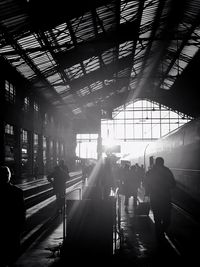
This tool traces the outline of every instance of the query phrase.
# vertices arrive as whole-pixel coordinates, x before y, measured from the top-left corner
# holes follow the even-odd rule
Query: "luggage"
[[[148,216],[150,211],[150,204],[149,200],[150,199],[146,200],[143,202],[139,202],[138,206],[136,207],[135,214],[138,215]]]

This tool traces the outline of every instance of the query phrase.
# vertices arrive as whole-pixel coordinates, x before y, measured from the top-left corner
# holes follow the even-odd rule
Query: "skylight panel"
[[[100,68],[99,60],[98,57],[93,57],[89,59],[88,59],[84,61],[83,60],[84,67],[86,71],[86,73],[90,73],[92,71],[96,70]]]
[[[30,79],[36,76],[32,69],[29,67],[29,65],[24,62],[23,64],[16,66],[16,69],[26,78]]]
[[[162,83],[160,87],[163,89],[168,90],[170,89],[174,82],[175,81],[173,81],[169,79],[165,79],[163,83]]]
[[[24,60],[21,56],[17,55],[11,55],[13,54],[5,56],[5,58],[9,61],[12,66],[18,70],[18,72],[22,74],[25,78],[29,78],[29,79],[34,77],[36,76],[34,72]]]
[[[148,0],[146,1],[145,2],[145,7],[144,7],[142,16],[141,21],[140,28],[144,27],[146,25],[152,25],[157,9],[159,0]],[[150,37],[151,31],[152,30],[148,30],[147,32],[141,34],[140,37],[140,38],[144,37],[146,38]]]
[[[77,64],[67,69],[65,69],[65,72],[69,79],[73,80],[78,78],[84,75],[80,64]]]
[[[133,45],[133,41],[128,41],[119,45],[119,59],[127,56],[131,54],[132,53]]]
[[[120,24],[122,24],[129,21],[129,22],[136,18],[139,5],[139,2],[137,1],[128,1],[128,2],[125,0],[121,0],[120,11]]]
[[[19,13],[21,14],[12,15],[12,17],[7,16],[9,17],[5,19],[4,19],[2,24],[6,26],[6,28],[11,28],[13,27],[13,30],[17,28],[18,27],[19,27],[25,23],[26,23],[27,18],[27,14],[23,14]],[[11,11],[12,12],[13,12],[12,8]],[[8,29],[10,30],[12,29]]]
[[[67,92],[68,90],[69,89],[65,86],[54,86],[54,90],[55,89],[57,93],[61,94]]]
[[[51,84],[59,81],[62,81],[59,73],[56,73],[48,77],[45,78],[51,83]]]
[[[137,80],[135,79],[133,79],[130,83],[129,85],[132,90],[136,89]]]
[[[78,43],[91,38],[94,37],[95,33],[94,32],[93,20],[92,17],[91,12],[89,12],[85,14],[77,19],[78,18],[70,20],[71,24],[71,25],[73,29],[75,37],[76,35],[77,41]]]
[[[135,63],[134,64],[132,70],[133,74],[134,72],[133,76],[137,75],[140,71],[143,63],[141,62],[143,61],[139,61]]]
[[[97,82],[91,84],[90,87],[92,92],[99,90],[103,88],[103,83],[101,81],[97,81]]]
[[[68,28],[67,27],[67,23],[63,23],[54,28],[49,32],[50,31],[46,31],[45,34],[48,40],[54,47],[59,47],[54,49],[55,52],[64,51],[65,51],[74,47],[70,33]]]
[[[88,86],[84,86],[86,87],[80,89],[80,90],[77,91],[77,95],[80,97],[82,97],[86,95],[90,94],[90,91]]]
[[[105,31],[107,31],[115,25],[116,25],[116,20],[115,9],[113,5],[111,4],[107,4],[109,5],[98,7],[96,10],[98,16],[100,21],[101,21],[103,27]]]
[[[193,58],[199,49],[199,47],[195,45],[187,45],[183,48],[182,53],[183,54],[187,55],[187,58],[188,56],[190,60]]]
[[[147,48],[148,42],[149,41],[145,41],[145,43],[143,40],[142,44],[140,41],[137,41],[137,43],[135,51],[135,60],[139,58],[142,59],[144,56]]]
[[[197,46],[193,45],[186,45],[182,51],[182,52],[177,60],[174,65],[169,72],[169,75],[174,75],[175,73],[175,68],[177,71],[177,75],[180,75],[182,72],[186,67],[191,60],[199,49]]]
[[[15,50],[14,49],[11,45],[5,45],[7,46],[0,47],[0,55],[4,56],[5,53],[5,58],[7,54],[9,57],[9,53],[11,53],[11,55],[16,54]]]
[[[102,54],[102,59],[105,65],[109,64],[113,62],[114,50],[113,48],[112,48],[108,50],[103,53]]]
[[[120,78],[122,78],[127,77],[128,79],[129,68],[126,68],[122,70],[117,73],[117,77]]]
[[[29,35],[18,40],[18,44],[19,44],[21,48],[25,50],[25,49],[36,48],[41,48],[41,46],[39,42],[34,34],[30,35]]]
[[[40,71],[44,71],[50,68],[51,68],[56,65],[55,61],[54,60],[49,52],[37,52],[29,54],[29,56]]]

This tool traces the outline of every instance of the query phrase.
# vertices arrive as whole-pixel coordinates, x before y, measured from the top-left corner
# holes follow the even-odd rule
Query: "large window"
[[[34,160],[35,162],[38,161],[38,157],[39,143],[39,138],[38,134],[34,133]]]
[[[9,82],[6,80],[5,83],[5,100],[11,103],[15,103],[16,94],[16,90],[14,86]]]
[[[98,134],[77,134],[77,140],[76,155],[81,158],[93,158],[97,159],[97,144]]]
[[[34,114],[35,118],[38,118],[39,116],[39,104],[35,102],[34,102],[33,106],[34,110]]]
[[[102,126],[101,131],[103,139],[111,138],[115,140],[126,141],[136,140],[143,141],[148,141],[155,140],[186,123],[191,119],[183,114],[173,111],[159,104],[145,100],[138,100],[140,101],[133,102],[118,108],[113,112],[113,120],[102,120],[101,126]]]
[[[112,115],[113,120],[101,120],[101,128],[102,146],[120,146],[121,150],[121,155],[132,153],[137,153],[137,151],[144,150],[148,143],[160,138],[175,129],[181,126],[190,120],[191,118],[184,115],[178,112],[173,111],[166,107],[157,103],[144,100],[140,100],[136,101],[133,101],[128,104],[115,109]],[[77,142],[76,155],[82,158],[97,158],[97,141],[98,135],[86,134],[77,134]]]
[[[30,101],[29,97],[25,97],[24,99],[24,103],[23,110],[26,112],[28,112],[30,108]]]
[[[14,156],[15,146],[14,129],[13,125],[7,124],[5,126],[5,164],[10,167],[13,172],[14,170],[15,161],[14,163],[15,154]]]
[[[28,156],[28,151],[29,147],[28,142],[28,131],[23,129],[21,131],[21,155],[22,171],[22,175],[25,176],[28,174],[29,169],[30,165],[29,167]]]

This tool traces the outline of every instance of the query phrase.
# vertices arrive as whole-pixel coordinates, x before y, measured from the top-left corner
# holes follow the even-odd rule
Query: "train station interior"
[[[56,0],[1,0],[0,5],[0,107],[0,165],[9,167],[11,174],[11,183],[23,191],[26,211],[26,221],[21,237],[21,246],[19,254],[15,261],[1,267],[60,267],[72,264],[123,266],[151,267],[164,266],[191,266],[199,260],[198,242],[200,237],[200,119],[199,89],[200,51],[200,0],[76,0],[72,1]],[[154,214],[151,205],[147,214],[139,214],[135,208],[147,200],[144,184],[146,174],[155,164],[157,157],[163,157],[165,165],[170,169],[174,177],[176,185],[172,192],[171,223],[161,243],[156,239]],[[49,176],[60,161],[64,161],[69,171],[69,178],[66,183],[65,199],[61,210],[56,210],[57,199]],[[126,166],[135,166],[144,170],[137,191],[136,207],[134,196],[130,195],[126,206],[126,195],[121,187],[122,170]],[[101,170],[108,158],[110,166],[109,172],[115,182],[110,188],[108,199],[103,197],[104,192],[102,188],[106,183],[106,176]],[[3,195],[0,182],[0,197]],[[2,257],[0,253],[0,267],[2,262]],[[104,181],[103,185],[99,185],[99,181]]]

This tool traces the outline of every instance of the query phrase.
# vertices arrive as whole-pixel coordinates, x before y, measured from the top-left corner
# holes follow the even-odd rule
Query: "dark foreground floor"
[[[175,266],[183,266],[183,262],[181,262],[181,257],[179,257],[167,238],[162,242],[157,242],[155,238],[153,218],[151,212],[149,216],[135,216],[132,203],[132,199],[130,199],[128,210],[125,210],[123,204],[123,198],[122,196],[121,219],[121,228],[123,231],[121,247],[118,240],[115,244],[116,248],[112,256],[105,255],[105,254],[101,249],[97,251],[91,248],[85,249],[83,246],[81,250],[78,245],[73,247],[74,248],[65,247],[63,252],[63,231],[62,216],[60,215],[55,222],[47,232],[33,243],[31,247],[19,258],[15,265],[17,267],[58,267],[67,266],[70,264],[78,264],[90,266],[108,265],[113,266],[133,266],[140,267]]]

